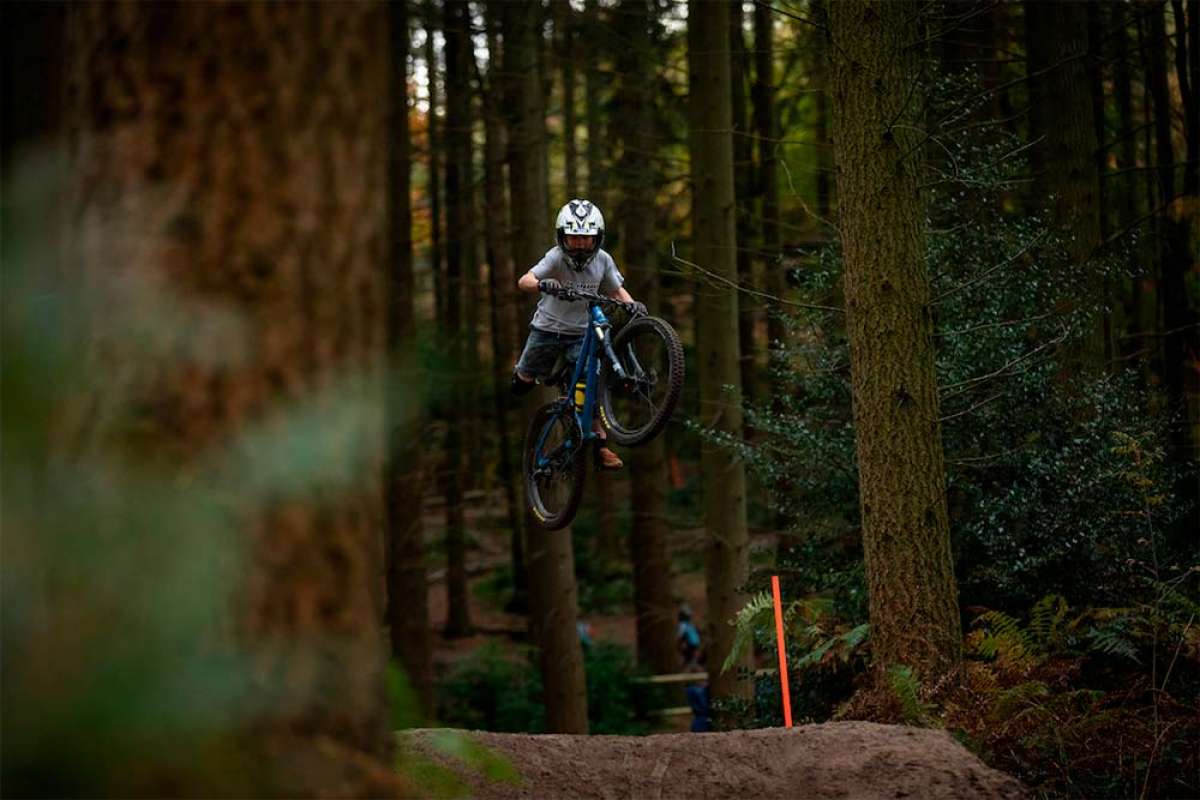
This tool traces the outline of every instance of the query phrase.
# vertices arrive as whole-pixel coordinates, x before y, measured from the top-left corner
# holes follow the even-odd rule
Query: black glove
[[[644,316],[648,315],[648,310],[644,303],[638,301],[634,301],[629,304],[629,310],[632,316]]]
[[[562,292],[563,288],[562,284],[556,279],[548,278],[539,280],[538,285],[539,292],[554,296],[558,295]]]

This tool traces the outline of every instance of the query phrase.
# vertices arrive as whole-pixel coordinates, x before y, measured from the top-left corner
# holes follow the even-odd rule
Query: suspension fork
[[[611,342],[611,338],[607,335],[611,327],[607,322],[602,325],[598,324],[594,326],[595,334],[600,342],[606,356],[610,363],[615,374],[624,381],[629,376],[627,376],[617,357]]]

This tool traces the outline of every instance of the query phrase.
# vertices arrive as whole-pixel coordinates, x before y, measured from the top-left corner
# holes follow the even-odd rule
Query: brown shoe
[[[614,452],[605,446],[601,446],[596,451],[597,468],[608,471],[614,471],[622,469],[624,465],[622,459]]]

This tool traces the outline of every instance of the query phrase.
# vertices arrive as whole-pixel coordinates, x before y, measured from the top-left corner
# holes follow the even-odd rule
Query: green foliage
[[[438,687],[439,706],[438,717],[446,725],[473,730],[538,733],[544,729],[545,710],[541,700],[542,691],[540,674],[532,660],[533,650],[527,650],[514,656],[505,653],[496,642],[488,642],[452,669]]]
[[[909,666],[896,664],[889,667],[886,677],[888,685],[900,707],[904,723],[909,725],[923,726],[929,723],[931,714],[935,709],[935,705],[922,701],[922,686]]]
[[[829,719],[837,705],[848,698],[853,688],[853,675],[864,667],[867,658],[870,626],[866,623],[852,625],[837,613],[835,603],[829,598],[817,596],[794,600],[784,606],[784,623],[791,701],[795,717],[804,720]],[[773,654],[777,648],[772,595],[764,591],[752,596],[734,618],[735,636],[730,655],[722,667],[727,670],[752,650]],[[754,696],[752,701],[737,700],[721,702],[716,709],[724,719],[743,727],[757,727],[781,724],[780,679],[776,673],[754,676]]]
[[[439,718],[443,724],[458,728],[499,732],[539,733],[544,730],[545,718],[540,671],[535,660],[536,652],[530,649],[508,654],[496,642],[488,642],[453,668],[439,686]],[[601,641],[584,650],[590,733],[599,734],[640,735],[650,732],[651,726],[638,716],[640,709],[662,705],[661,690],[637,682],[645,673],[637,667],[631,651],[619,645]]]
[[[653,686],[636,683],[636,679],[648,674],[637,667],[632,653],[628,648],[609,642],[599,641],[585,651],[585,663],[588,703],[589,733],[600,735],[643,735],[651,732],[651,725],[637,716],[639,709],[662,706],[662,690]]]
[[[1193,744],[1200,736],[1200,662],[1180,654],[1200,652],[1200,636],[1194,630],[1194,615],[1180,616],[1161,601],[1164,587],[1148,581],[1129,607],[1071,610],[1064,598],[1052,594],[1037,602],[1024,620],[994,610],[979,614],[963,648],[967,657],[960,689],[941,706],[941,720],[991,764],[1013,773],[1043,796],[1193,796],[1200,787],[1200,756]],[[1188,591],[1166,586],[1190,605],[1195,580]]]

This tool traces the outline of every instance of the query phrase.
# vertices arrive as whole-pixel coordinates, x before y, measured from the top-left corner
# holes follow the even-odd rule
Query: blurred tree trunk
[[[1054,226],[1073,264],[1080,265],[1092,258],[1102,242],[1099,169],[1094,154],[1099,150],[1088,77],[1088,4],[1047,0],[1025,0],[1029,84],[1031,140],[1040,142],[1030,150],[1036,176],[1035,195],[1040,201],[1051,196]],[[1105,338],[1104,321],[1099,318],[1075,357],[1080,366],[1100,367],[1112,348]]]
[[[522,613],[528,610],[527,581],[524,548],[522,477],[518,468],[520,457],[516,453],[523,435],[520,426],[514,424],[509,387],[519,345],[516,286],[510,241],[509,208],[504,172],[506,149],[502,103],[504,85],[497,2],[487,2],[484,6],[489,58],[486,84],[479,75],[485,127],[484,175],[486,206],[483,216],[486,233],[494,377],[494,398],[499,446],[499,478],[504,490],[513,577],[513,594],[506,606],[507,611]]]
[[[1200,53],[1196,53],[1200,45],[1200,0],[1189,0],[1190,13],[1185,14],[1183,0],[1170,0],[1175,24],[1175,55],[1176,77],[1182,103],[1186,146],[1186,155],[1183,170],[1183,193],[1192,197],[1200,196]]]
[[[1135,121],[1130,54],[1133,46],[1129,34],[1129,13],[1126,6],[1117,3],[1113,6],[1112,41],[1114,94],[1116,103],[1118,127],[1117,171],[1125,173],[1118,178],[1110,178],[1110,191],[1117,197],[1116,230],[1123,230],[1133,224],[1139,212],[1138,198],[1140,177],[1137,167],[1137,132]],[[1151,291],[1146,287],[1153,282],[1152,278],[1139,276],[1127,283],[1127,291],[1122,295],[1124,320],[1122,328],[1130,334],[1129,345],[1119,349],[1120,356],[1129,357],[1142,347],[1142,335],[1154,329],[1154,302]],[[1148,359],[1142,358],[1140,362],[1144,380],[1149,380]]]
[[[651,10],[648,0],[624,0],[618,8],[623,47],[617,55],[618,86],[615,104],[623,120],[618,129],[623,153],[621,164],[624,270],[630,294],[646,304],[652,314],[659,314],[661,297],[653,236],[654,204],[658,183],[654,157],[656,151],[654,89],[652,60],[656,52],[650,36]],[[675,649],[674,600],[672,591],[667,512],[667,474],[664,436],[659,436],[646,445],[632,449],[628,455],[632,512],[631,543],[638,663],[658,673],[672,673],[679,668],[679,657]]]
[[[426,116],[427,170],[427,190],[429,197],[431,242],[429,259],[434,288],[434,314],[438,325],[444,319],[446,291],[443,269],[441,189],[441,155],[443,148],[438,117],[440,99],[439,76],[443,75],[437,56],[435,36],[437,28],[436,6],[432,0],[426,0],[424,9],[425,19],[425,32],[424,57],[429,110]]]
[[[545,168],[546,134],[542,76],[538,69],[542,7],[534,0],[504,3],[504,70],[508,79],[510,194],[512,199],[513,249],[517,272],[524,273],[544,254],[552,220],[548,216],[548,192]],[[526,515],[527,551],[531,635],[538,648],[547,715],[546,730],[557,733],[587,733],[587,701],[581,649],[576,630],[578,611],[572,543],[569,531],[544,532],[532,525]],[[525,406],[527,420],[539,401],[544,400],[543,392],[533,392]]]
[[[587,43],[585,60],[586,130],[587,135],[586,158],[589,171],[587,185],[590,200],[601,208],[606,217],[612,217],[614,212],[608,205],[608,181],[607,166],[610,160],[605,134],[605,105],[607,98],[607,82],[601,70],[602,62],[607,55],[606,49],[601,45],[605,41],[603,12],[597,0],[585,0],[583,28]]]
[[[195,508],[241,533],[225,557],[240,565],[241,581],[228,588],[227,620],[213,620],[213,660],[221,659],[224,641],[247,683],[231,721],[243,733],[256,784],[244,774],[207,774],[209,794],[378,796],[397,793],[391,771],[392,731],[386,685],[384,529],[385,389],[391,237],[391,120],[388,10],[381,4],[90,4],[70,8],[68,36],[76,232],[77,285],[94,295],[140,286],[140,303],[107,303],[91,322],[99,403],[119,403],[129,422],[111,433],[113,447],[215,500],[215,507]],[[296,427],[328,457],[317,463],[263,463],[265,441]],[[162,770],[201,770],[202,751],[168,754]],[[214,331],[188,324],[187,314],[217,308],[229,316]],[[145,759],[129,771],[144,775],[172,743],[147,739]],[[165,780],[143,794],[187,791],[188,784]],[[243,477],[208,496],[202,483]],[[140,323],[136,354],[120,338]],[[215,722],[223,709],[204,703]]]
[[[1197,313],[1190,307],[1187,276],[1195,259],[1195,252],[1190,246],[1188,200],[1176,196],[1176,167],[1172,138],[1172,108],[1166,56],[1169,44],[1165,26],[1165,5],[1157,5],[1148,11],[1147,81],[1153,101],[1153,123],[1158,186],[1157,205],[1164,210],[1156,218],[1159,247],[1159,276],[1162,329],[1162,352],[1164,384],[1172,404],[1184,417],[1174,428],[1173,457],[1185,470],[1200,454],[1200,394],[1195,367],[1200,350]],[[1200,511],[1195,510],[1195,503],[1200,497],[1199,479],[1192,468],[1192,476],[1182,480],[1179,486],[1182,496],[1193,504],[1192,523],[1200,519]]]
[[[728,281],[737,281],[736,230],[732,144],[728,132],[732,126],[730,96],[729,13],[725,5],[691,0],[688,9],[689,105],[689,143],[692,177],[694,260],[707,270]],[[722,665],[732,646],[733,629],[728,623],[745,601],[740,590],[748,577],[748,543],[744,466],[729,450],[706,440],[702,444],[701,465],[707,535],[706,591],[708,609],[707,663],[711,697],[749,696],[751,685],[738,679],[733,670],[722,672]],[[700,423],[738,439],[743,435],[740,392],[728,393],[722,387],[739,385],[738,295],[726,286],[705,280],[698,287],[696,356],[701,400]]]
[[[731,141],[733,149],[737,240],[739,244],[736,255],[738,280],[742,284],[755,287],[754,269],[748,244],[753,241],[753,195],[755,187],[752,139],[747,117],[746,85],[749,73],[749,59],[745,48],[743,7],[740,1],[729,2],[730,20],[729,31],[730,35],[731,101],[732,120]],[[740,349],[739,360],[743,396],[750,402],[759,398],[757,354],[759,349],[756,335],[757,305],[749,294],[741,293],[739,297],[739,315],[738,320]]]
[[[885,2],[830,3],[833,116],[848,336],[850,347],[859,484],[873,656],[879,674],[896,665],[908,665],[928,688],[959,668],[961,641],[959,616],[951,556],[931,317],[929,280],[925,266],[924,202],[918,185],[923,180],[920,140],[924,104],[917,88],[921,79],[923,25],[911,5]]]
[[[588,142],[585,153],[588,177],[587,184],[587,197],[600,208],[609,227],[608,250],[615,238],[612,234],[617,231],[617,209],[609,207],[607,200],[615,196],[608,185],[611,148],[604,135],[606,81],[598,68],[605,53],[600,43],[605,34],[601,29],[600,11],[596,4],[589,1],[584,22],[583,36],[588,42],[588,68],[586,74],[586,113]],[[628,551],[621,540],[615,495],[617,477],[613,472],[592,472],[591,502],[597,513],[597,536],[593,555],[603,563],[611,565],[626,559]],[[622,218],[628,213],[628,209],[622,209]]]
[[[467,407],[467,381],[475,378],[467,372],[466,347],[474,344],[471,330],[463,331],[463,276],[472,238],[473,216],[471,206],[470,168],[471,158],[469,6],[461,2],[445,2],[443,6],[446,68],[445,181],[447,200],[446,270],[443,331],[449,342],[448,390],[446,408],[447,418],[442,486],[445,499],[447,570],[447,618],[443,635],[453,638],[470,635],[471,629],[462,484],[464,419],[473,411]]]
[[[816,203],[817,213],[821,220],[832,220],[833,196],[836,189],[834,178],[833,153],[833,144],[830,139],[829,130],[830,113],[829,104],[830,77],[828,71],[827,37],[816,37],[814,45],[819,51],[816,60],[817,86],[815,116],[816,120],[814,136],[817,150]],[[828,26],[828,0],[813,0],[813,18],[819,24]]]
[[[576,79],[575,72],[576,50],[575,14],[569,3],[564,2],[552,5],[557,38],[559,65],[561,70],[566,194],[570,198],[579,196],[581,186],[578,176],[578,163],[576,97]]]
[[[1100,241],[1105,241],[1110,230],[1108,218],[1105,185],[1100,178],[1104,171],[1106,153],[1100,145],[1109,139],[1106,128],[1104,58],[1102,44],[1104,25],[1104,6],[1098,3],[1085,3],[1086,10],[1088,45],[1088,56],[1086,66],[1095,140],[1097,144],[1092,153],[1096,175],[1096,203],[1098,211],[1098,233]],[[1111,330],[1105,330],[1105,343],[1111,342]],[[1105,354],[1107,359],[1111,359],[1112,354],[1111,350]],[[1106,320],[1106,327],[1111,329],[1111,320]],[[1106,288],[1105,296],[1109,294]]]
[[[392,267],[385,295],[388,301],[387,348],[388,355],[387,400],[388,453],[386,465],[387,539],[389,543],[387,609],[393,657],[402,665],[426,715],[434,712],[431,646],[422,516],[412,511],[421,507],[425,481],[421,432],[425,425],[417,349],[410,190],[411,154],[408,111],[407,68],[409,35],[407,3],[388,5],[392,50],[389,95],[392,101],[388,194],[392,255]]]
[[[754,126],[758,141],[758,192],[761,196],[761,226],[763,255],[766,265],[766,291],[774,297],[783,298],[787,289],[782,256],[782,246],[780,225],[777,148],[779,139],[775,100],[773,13],[767,5],[756,4],[754,8],[755,80],[753,88]],[[778,314],[768,312],[767,322],[768,352],[786,346],[787,330]],[[818,102],[818,113],[823,119],[824,107]],[[772,379],[773,394],[780,391]],[[818,93],[819,100],[824,94]]]

